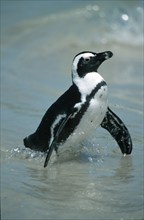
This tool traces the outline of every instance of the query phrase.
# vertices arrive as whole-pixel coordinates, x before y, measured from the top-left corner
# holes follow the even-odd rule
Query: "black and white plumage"
[[[87,51],[85,51],[76,55],[73,60],[72,65],[72,85],[63,95],[58,98],[56,102],[52,104],[45,114],[42,120],[35,133],[29,136],[24,139],[24,146],[35,150],[47,152],[47,156],[45,162],[44,167],[46,167],[52,153],[53,149],[58,150],[59,145],[67,144],[68,146],[75,145],[83,140],[92,130],[96,128],[100,125],[107,130],[108,130],[117,142],[123,154],[130,154],[132,150],[132,143],[130,135],[126,127],[123,122],[119,119],[117,115],[112,112],[108,106],[107,99],[108,92],[107,85],[105,81],[102,77],[97,71],[102,62],[113,56],[112,52],[108,51],[100,53],[96,53]]]

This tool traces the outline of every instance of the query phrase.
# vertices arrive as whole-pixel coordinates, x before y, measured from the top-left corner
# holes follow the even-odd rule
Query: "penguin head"
[[[84,52],[79,53],[74,57],[72,65],[72,75],[73,79],[77,74],[77,77],[83,78],[89,73],[93,72],[97,72],[97,71],[99,67],[103,62],[104,61],[112,57],[113,55],[114,54],[110,51],[103,52],[99,53],[96,53],[88,51],[84,51]]]

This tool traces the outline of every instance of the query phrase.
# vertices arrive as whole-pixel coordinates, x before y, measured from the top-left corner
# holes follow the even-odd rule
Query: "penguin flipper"
[[[56,150],[56,146],[58,138],[65,125],[69,119],[72,115],[74,113],[72,113],[69,115],[64,119],[63,120],[60,125],[54,138],[52,142],[49,147],[46,158],[44,163],[44,167],[46,167],[47,166],[52,153],[55,148]]]
[[[108,109],[104,118],[101,124],[101,128],[102,127],[108,131],[116,141],[120,148],[122,153],[125,154],[131,154],[132,150],[132,142],[131,137],[128,130],[120,118],[113,112],[112,112],[110,108],[108,106]]]

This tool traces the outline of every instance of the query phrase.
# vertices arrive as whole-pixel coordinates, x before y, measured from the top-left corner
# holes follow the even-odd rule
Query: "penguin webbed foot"
[[[118,144],[121,150],[121,151],[124,155],[126,154],[130,154],[132,151],[132,142],[131,137],[128,130],[120,118],[108,108],[106,115],[101,124],[101,128],[102,127],[108,131],[116,141]]]

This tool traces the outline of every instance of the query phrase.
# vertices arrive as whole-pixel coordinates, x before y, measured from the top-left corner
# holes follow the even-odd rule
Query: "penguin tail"
[[[24,138],[23,141],[24,145],[26,148],[30,148],[32,150],[38,151],[45,152],[47,151],[49,147],[48,146],[48,141],[46,141],[42,139],[40,139],[38,135],[34,133],[34,134],[29,135],[29,136]]]

